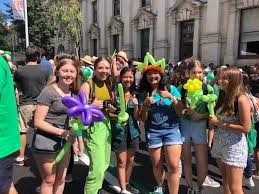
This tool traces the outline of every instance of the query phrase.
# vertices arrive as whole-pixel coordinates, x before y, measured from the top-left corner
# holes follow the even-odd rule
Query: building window
[[[97,1],[93,1],[95,2],[92,2],[92,6],[93,16],[93,23],[97,23]]]
[[[147,6],[151,4],[150,0],[142,0],[141,3],[142,8],[143,7]]]
[[[179,59],[182,60],[183,60],[192,56],[193,54],[193,44],[194,26],[194,21],[192,20],[188,21],[184,21],[180,23],[180,55]]]
[[[113,50],[117,49],[115,50],[119,51],[119,34],[111,36],[113,37]]]
[[[92,54],[93,56],[97,56],[97,39],[92,39]]]
[[[113,12],[114,16],[120,15],[120,0],[113,0],[113,8],[114,14]]]
[[[259,15],[259,8],[253,8],[251,9],[247,9],[241,10],[240,32],[239,45],[239,58],[259,58],[259,22],[254,21],[258,21]]]
[[[146,54],[147,51],[148,53],[149,49],[149,30],[150,32],[149,28],[147,29],[146,29],[141,30],[140,34],[141,36],[141,60],[143,60]]]

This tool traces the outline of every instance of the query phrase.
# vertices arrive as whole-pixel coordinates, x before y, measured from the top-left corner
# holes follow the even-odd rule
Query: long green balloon
[[[126,112],[125,103],[124,93],[123,88],[123,86],[120,82],[118,85],[118,89],[120,101],[120,108],[121,110],[119,114],[118,115],[118,123],[126,122],[129,118],[129,114]]]
[[[62,160],[64,156],[69,150],[71,146],[71,144],[67,141],[64,146],[61,150],[57,156],[55,160],[56,165],[57,164]],[[80,121],[76,120],[77,119],[72,119],[70,123],[71,123],[72,127],[72,129],[71,129],[74,134],[76,134],[80,129]]]

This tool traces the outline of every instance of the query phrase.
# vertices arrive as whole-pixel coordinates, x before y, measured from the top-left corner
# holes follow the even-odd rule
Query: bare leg
[[[195,151],[197,163],[198,181],[198,186],[202,186],[203,183],[207,175],[208,171],[208,159],[207,144],[196,144],[195,147]]]
[[[121,188],[122,191],[126,190],[126,169],[127,157],[127,153],[126,151],[124,152],[116,153],[117,159],[117,169],[118,177]]]
[[[133,152],[129,150],[127,152],[127,157],[126,172],[126,181],[128,184],[132,173],[133,167],[134,162],[135,152]]]
[[[183,145],[183,149],[184,165],[184,171],[186,183],[187,187],[192,187],[192,158],[191,147],[191,143],[189,142],[185,142]]]
[[[164,151],[165,149],[165,156],[168,169],[168,183],[170,194],[178,194],[179,188],[179,179],[180,181],[179,174],[179,162],[181,154],[181,145],[173,145],[169,146],[165,146]]]
[[[163,168],[164,157],[162,152],[162,148],[161,147],[159,148],[149,149],[149,153],[152,161],[153,173],[157,183],[160,186],[162,186],[163,183],[165,178],[165,170]]]

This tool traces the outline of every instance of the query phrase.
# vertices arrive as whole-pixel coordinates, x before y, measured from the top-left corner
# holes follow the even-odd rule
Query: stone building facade
[[[259,63],[259,0],[145,0],[81,0],[81,8],[83,16],[83,20],[81,50],[82,55],[87,54],[100,56],[103,55],[111,55],[115,49],[126,51],[129,57],[142,58],[147,50],[157,58],[163,57],[169,62],[175,63],[182,59],[192,56],[199,58],[205,64],[212,62],[216,64],[247,65]]]

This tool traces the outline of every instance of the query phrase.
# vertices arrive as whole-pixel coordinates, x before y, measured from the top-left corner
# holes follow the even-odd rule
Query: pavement
[[[31,130],[28,134],[28,143],[26,151],[26,155],[25,166],[21,167],[17,166],[14,166],[14,184],[17,189],[19,194],[38,194],[35,190],[40,184],[40,177],[34,161],[31,155],[30,149],[31,145],[32,133]],[[152,172],[152,167],[150,159],[144,141],[140,142],[140,150],[136,154],[134,167],[131,180],[133,184],[141,190],[143,194],[147,194],[152,190],[155,185],[155,181]],[[74,180],[72,183],[66,184],[64,194],[83,194],[85,179],[88,172],[88,167],[79,162],[74,164],[73,173]],[[113,189],[113,185],[118,185],[116,177],[116,158],[114,153],[112,153],[110,166],[106,173],[106,176],[103,185],[102,194],[116,194],[115,190]],[[209,157],[209,169],[208,173],[210,177],[221,183],[221,187],[217,188],[205,187],[204,192],[202,193],[215,194],[223,194],[222,178],[216,166],[215,160]],[[259,181],[254,180],[256,185],[254,189],[249,189],[244,187],[244,194],[259,194]],[[180,181],[180,187],[179,194],[185,194],[187,191],[184,178],[183,176]],[[193,156],[193,180],[196,184],[197,181],[195,159]],[[144,140],[144,136],[143,133],[141,139]]]

